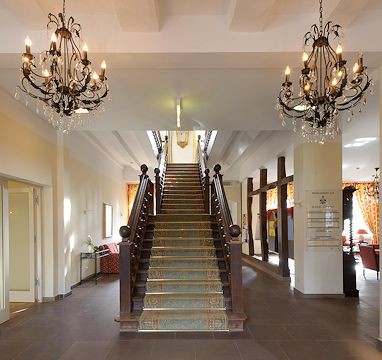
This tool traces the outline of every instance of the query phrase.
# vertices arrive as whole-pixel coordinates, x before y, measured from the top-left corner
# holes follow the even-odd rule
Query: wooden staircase
[[[156,215],[149,211],[150,207],[148,200],[136,200],[142,207],[140,214],[136,219],[145,220],[136,228],[140,231],[136,241],[125,241],[136,236],[131,234],[131,225],[121,228],[121,234],[124,240],[121,244],[121,309],[119,318],[121,331],[242,331],[245,317],[242,311],[241,266],[241,244],[232,242],[232,249],[226,241],[232,235],[224,233],[224,229],[238,237],[239,233],[236,226],[233,232],[223,225],[223,217],[215,211],[210,212],[206,199],[206,182],[209,190],[209,181],[202,174],[200,164],[166,164],[161,178],[156,168]],[[152,199],[146,186],[145,191],[138,192],[137,197],[145,193],[147,199]],[[235,261],[240,271],[232,272],[232,265]],[[132,269],[128,275],[122,271],[126,267]],[[240,284],[232,284],[235,276]],[[232,297],[234,288],[239,293]],[[134,256],[130,256],[133,250]]]

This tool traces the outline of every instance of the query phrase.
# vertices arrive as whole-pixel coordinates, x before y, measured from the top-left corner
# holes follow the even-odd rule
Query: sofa
[[[114,243],[109,243],[102,246],[102,250],[109,250],[109,255],[101,258],[101,272],[105,274],[119,274],[119,244],[112,242]]]

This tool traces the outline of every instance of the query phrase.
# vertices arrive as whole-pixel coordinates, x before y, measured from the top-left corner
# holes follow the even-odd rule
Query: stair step
[[[221,270],[216,268],[202,268],[204,269],[196,268],[180,268],[176,269],[170,268],[163,268],[149,268],[147,271],[148,279],[159,279],[166,280],[170,279],[183,280],[220,280],[220,274]]]
[[[206,310],[144,310],[140,318],[139,325],[139,331],[228,331],[228,318],[225,310],[211,310]]]
[[[155,226],[156,231],[157,230],[176,229],[212,229],[210,228],[216,224],[209,221],[191,222],[161,222],[157,222],[147,224],[150,226]]]
[[[223,287],[228,285],[228,283],[223,284],[220,280],[183,280],[179,282],[178,280],[157,280],[153,279],[146,282],[139,282],[136,286],[144,286],[146,289],[146,293],[178,292],[186,293],[211,292],[223,292]]]
[[[187,256],[212,256],[216,255],[216,249],[213,247],[197,247],[189,248],[169,247],[152,247],[151,250],[151,256],[166,256],[170,257]]]
[[[156,229],[152,232],[154,232],[154,239],[157,238],[205,238],[212,237],[213,232],[212,229],[167,229],[161,230],[163,229]]]
[[[181,309],[225,309],[225,305],[223,293],[214,293],[188,293],[184,294],[180,293],[146,293],[146,296],[144,298],[144,309],[174,309],[172,310]]]

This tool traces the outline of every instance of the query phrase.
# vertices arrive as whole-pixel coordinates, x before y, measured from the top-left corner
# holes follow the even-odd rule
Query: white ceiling
[[[222,162],[227,170],[250,156],[256,142],[261,143],[268,132],[283,131],[274,106],[283,76],[283,68],[288,64],[293,68],[293,79],[297,80],[300,64],[302,36],[317,19],[317,0],[192,0],[67,0],[68,13],[83,25],[83,35],[90,47],[89,56],[95,66],[106,58],[112,102],[106,104],[107,111],[85,128],[83,135],[122,166],[137,168],[140,162],[152,162],[152,152],[144,131],[150,129],[175,129],[175,97],[183,97],[182,129],[215,129],[219,132],[210,162]],[[24,39],[27,34],[33,39],[33,51],[42,51],[49,43],[45,29],[48,12],[58,12],[61,7],[61,0],[0,0],[0,86],[12,95],[18,82],[18,69]],[[332,0],[324,2],[325,16],[345,24],[344,54],[351,64],[356,58],[357,50],[365,50],[365,61],[372,70],[382,66],[382,43],[379,38],[382,28],[382,0]],[[344,178],[368,180],[378,161],[378,142],[374,141],[361,148],[344,148]],[[370,102],[367,112],[350,124],[344,124],[344,145],[360,137],[378,137],[379,108],[377,94]],[[28,106],[34,112],[33,103]]]

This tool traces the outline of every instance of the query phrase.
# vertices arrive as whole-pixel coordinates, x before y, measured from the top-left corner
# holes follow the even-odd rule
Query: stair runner
[[[205,214],[198,164],[169,164],[166,173],[162,213],[156,216],[154,232],[142,313],[140,317],[139,326],[139,331],[228,331],[228,321],[225,309],[225,302],[217,255],[214,245],[210,215]]]

